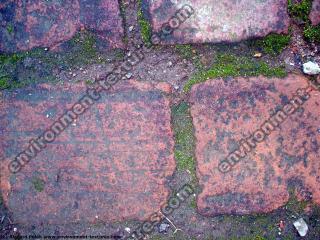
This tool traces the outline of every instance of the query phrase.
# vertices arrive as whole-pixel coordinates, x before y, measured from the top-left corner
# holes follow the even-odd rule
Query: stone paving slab
[[[170,22],[171,16],[176,16],[180,19],[186,19],[187,11],[175,13],[180,9],[187,4],[191,6],[194,10],[194,14],[175,30],[173,34],[169,35],[162,43],[174,44],[176,43],[185,44],[189,43],[224,42],[235,42],[254,37],[263,37],[270,33],[287,33],[289,25],[289,17],[287,11],[287,0],[268,0],[260,1],[244,0],[240,1],[220,0],[169,1],[165,0],[155,1],[147,0],[143,0],[150,16],[153,30],[155,32],[161,32],[162,25],[167,23],[171,26],[175,27],[175,21]],[[186,7],[184,10],[188,10]]]
[[[40,0],[26,1],[20,0],[16,1],[12,0],[5,0],[0,3],[0,51],[8,52],[12,52],[29,50],[36,47],[54,47],[72,38],[78,30],[86,29],[97,33],[98,38],[105,42],[108,47],[117,48],[123,46],[122,38],[124,33],[118,1],[114,0],[97,0],[93,1],[85,0],[73,0],[51,1]]]
[[[153,213],[159,211],[161,204],[166,202],[169,192],[165,185],[167,177],[173,174],[175,167],[173,152],[173,135],[170,124],[170,108],[167,94],[171,91],[168,84],[148,84],[131,81],[118,84],[110,94],[105,94],[99,102],[78,119],[53,142],[44,149],[16,174],[10,173],[8,169],[8,163],[15,158],[18,153],[26,148],[30,139],[34,139],[59,118],[61,114],[79,99],[85,91],[85,85],[76,84],[59,86],[45,85],[39,85],[34,88],[22,89],[9,93],[5,93],[0,105],[0,153],[4,158],[1,162],[1,190],[6,205],[13,214],[14,221],[21,224],[45,223],[56,224],[102,221],[106,222],[136,219],[143,220]]]
[[[298,199],[312,200],[315,204],[320,204],[320,125],[320,92],[315,90],[310,92],[310,97],[307,101],[303,93],[299,92],[303,97],[295,96],[297,89],[308,87],[307,79],[302,76],[291,75],[284,79],[268,79],[263,77],[239,78],[226,80],[216,79],[194,86],[190,96],[191,112],[195,129],[197,169],[197,175],[203,190],[197,200],[198,210],[205,215],[262,213],[269,212],[282,206],[289,200],[289,189],[293,188]],[[293,104],[288,104],[295,95]]]
[[[312,9],[310,15],[310,19],[313,25],[317,25],[320,24],[320,0],[313,0]]]

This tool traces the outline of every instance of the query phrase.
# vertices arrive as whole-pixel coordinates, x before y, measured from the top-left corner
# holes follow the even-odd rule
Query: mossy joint
[[[255,41],[254,45],[256,45],[258,47],[262,48],[263,52],[274,56],[279,54],[287,47],[290,42],[291,36],[290,34],[286,35],[287,34],[269,34],[269,35],[262,39],[258,40]]]
[[[310,21],[309,16],[309,15],[312,8],[312,0],[301,0],[303,1],[297,3],[293,3],[293,0],[288,0],[288,8],[290,16],[295,19],[304,23],[304,30],[303,32],[305,39],[309,41],[320,42],[320,25],[314,26],[313,27]]]
[[[297,3],[293,3],[293,0],[288,0],[288,10],[290,15],[294,18],[301,21],[308,22],[309,20],[309,14],[311,10],[312,6],[312,0],[303,0]]]
[[[221,53],[216,56],[214,64],[208,69],[197,73],[188,80],[184,87],[184,92],[189,92],[194,84],[200,83],[205,81],[209,79],[229,77],[250,76],[257,76],[261,75],[269,77],[285,77],[287,74],[284,66],[276,67],[271,67],[266,63],[262,61],[258,60],[254,60],[246,57],[239,57],[234,55],[222,54]]]
[[[193,49],[191,45],[187,44],[185,45],[176,45],[175,48],[179,54],[180,55],[184,58],[187,59],[191,59],[193,56]]]
[[[143,11],[142,4],[142,0],[138,0],[138,22],[140,26],[140,30],[142,39],[145,44],[151,44],[152,29],[151,26],[150,22],[146,19]]]
[[[195,142],[193,130],[193,125],[189,109],[189,105],[185,101],[179,104],[172,107],[172,112],[173,128],[175,136],[175,149],[174,153],[177,165],[177,171],[186,171],[190,174],[192,178],[192,182],[197,186],[196,171],[196,163],[194,155],[193,156],[195,146]]]
[[[62,45],[62,48],[67,47],[68,50],[62,53],[51,52],[44,48],[36,48],[29,51],[10,54],[0,54],[0,90],[9,89],[13,89],[27,86],[31,84],[43,82],[56,82],[57,79],[54,77],[53,70],[57,68],[65,69],[69,69],[76,66],[97,63],[102,63],[106,62],[106,58],[100,54],[97,48],[97,40],[94,34],[88,31],[84,31],[77,34],[70,40]],[[30,71],[35,67],[33,63],[38,61],[42,63],[41,71],[44,71],[46,76],[43,77],[44,74],[37,71]],[[123,57],[123,53],[115,49],[112,53],[116,59],[120,59]],[[23,67],[25,58],[30,58],[32,66]],[[19,72],[21,67],[27,74],[15,75],[16,72]],[[21,76],[23,79],[18,78]]]

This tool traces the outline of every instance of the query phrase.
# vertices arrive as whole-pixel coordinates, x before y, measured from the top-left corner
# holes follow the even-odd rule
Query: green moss
[[[193,49],[191,45],[176,45],[175,48],[179,55],[180,55],[184,58],[187,59],[191,59],[193,57],[193,53],[192,51]]]
[[[110,55],[117,59],[123,57],[123,53],[119,51],[113,51],[107,55],[103,53],[99,53],[97,47],[98,43],[96,38],[91,32],[80,32],[72,39],[61,46],[64,51],[60,53],[49,51],[42,48],[36,48],[22,53],[8,54],[0,54],[0,89],[12,89],[22,87],[31,84],[46,82],[56,82],[55,73],[56,70],[67,71],[74,68],[85,65],[97,63],[102,63],[106,62]]]
[[[7,64],[15,64],[22,60],[26,57],[27,53],[17,53],[13,54],[0,54],[0,65]]]
[[[280,220],[273,215],[268,214],[254,214],[256,215],[233,216],[228,215],[224,216],[221,224],[227,223],[231,225],[230,234],[230,239],[237,240],[235,239],[246,240],[253,240],[274,239],[278,236],[277,225]],[[239,238],[239,226],[242,226],[243,230]]]
[[[7,76],[3,76],[1,77],[0,78],[0,90],[6,89],[10,87],[9,78]]]
[[[303,0],[299,3],[292,4],[292,0],[288,0],[288,7],[290,15],[293,18],[304,22],[304,30],[303,34],[306,40],[311,41],[320,42],[320,25],[316,26],[312,26],[310,21],[309,19],[309,15],[312,8],[312,0]]]
[[[189,172],[194,181],[196,180],[196,165],[194,155],[193,156],[195,142],[193,132],[193,126],[192,121],[189,110],[189,106],[185,101],[179,104],[172,107],[172,112],[173,128],[175,136],[175,157],[178,171],[184,170]]]
[[[115,52],[115,59],[118,60],[123,60],[125,56],[125,55],[124,51],[120,49],[116,49]]]
[[[183,58],[189,60],[191,60],[198,71],[205,69],[202,63],[199,55],[195,53],[193,47],[190,45],[176,45],[175,48],[177,53]]]
[[[91,63],[93,59],[97,59],[98,57],[98,53],[96,45],[97,42],[95,37],[92,33],[88,32],[83,32],[85,33],[78,33],[71,41],[71,47],[74,49],[70,53],[65,55],[65,59],[62,59],[72,65],[84,64],[88,64]]]
[[[299,201],[296,196],[294,187],[289,187],[289,189],[288,189],[290,197],[289,200],[286,205],[286,209],[291,212],[297,213],[298,214],[302,214],[304,213],[304,209],[307,207],[308,203],[308,201]]]
[[[245,57],[239,57],[234,55],[222,54],[218,54],[216,57],[215,62],[208,70],[200,71],[193,76],[189,80],[184,87],[184,91],[186,92],[190,91],[191,87],[195,84],[203,82],[209,79],[224,77],[251,76],[256,76],[263,75],[269,77],[282,77],[286,76],[286,72],[284,66],[276,67],[271,67],[266,63],[262,61],[252,59]]]
[[[32,180],[32,182],[33,186],[36,191],[41,192],[44,190],[45,182],[41,179],[37,177],[34,177]]]
[[[142,7],[142,0],[138,0],[138,7],[139,5],[138,14],[138,22],[140,26],[141,36],[143,41],[147,44],[151,44],[152,29],[150,24],[148,20],[145,18]]]
[[[90,86],[93,86],[94,85],[94,81],[92,80],[86,80],[85,83]]]
[[[197,197],[193,197],[190,202],[190,207],[194,209],[197,209],[196,198]]]
[[[316,26],[307,25],[306,27],[305,25],[304,32],[304,37],[309,41],[311,41],[320,42],[320,25]]]
[[[293,0],[288,0],[288,9],[290,16],[296,19],[301,21],[308,22],[309,20],[309,14],[312,7],[312,0],[302,0],[302,1],[297,3],[293,3]]]
[[[290,35],[278,34],[269,34],[269,35],[262,39],[256,41],[256,45],[262,48],[263,51],[268,54],[275,55],[280,54],[288,45],[290,41],[291,37]]]
[[[14,28],[12,24],[10,24],[7,26],[7,30],[9,34],[12,34],[14,30]]]

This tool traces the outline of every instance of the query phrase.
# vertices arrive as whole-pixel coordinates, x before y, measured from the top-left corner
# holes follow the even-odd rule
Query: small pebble
[[[308,230],[308,226],[306,222],[305,222],[303,218],[299,218],[298,220],[293,223],[293,224],[301,237],[303,237],[307,235]]]
[[[171,226],[169,224],[165,223],[161,223],[159,227],[159,233],[162,233],[167,231],[167,229]]]
[[[132,72],[131,74],[130,72],[126,74],[127,79],[130,79],[132,76]]]
[[[262,53],[258,52],[257,51],[254,55],[255,58],[259,58],[262,57]]]
[[[314,62],[309,61],[309,62],[303,64],[303,72],[308,75],[316,75],[320,73],[320,68],[318,64]]]

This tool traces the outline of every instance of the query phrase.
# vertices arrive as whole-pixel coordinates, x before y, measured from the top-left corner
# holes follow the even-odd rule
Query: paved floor
[[[0,3],[0,51],[12,52],[39,47],[50,47],[11,55],[0,55],[0,87],[8,88],[2,83],[7,79],[11,89],[0,92],[0,180],[0,237],[9,234],[63,236],[106,235],[121,238],[137,227],[173,195],[186,183],[192,183],[197,193],[186,201],[168,217],[166,230],[157,225],[154,239],[177,239],[176,227],[181,228],[182,239],[275,239],[279,238],[300,239],[291,222],[302,216],[309,225],[307,239],[318,239],[320,234],[319,149],[319,91],[311,90],[310,99],[300,98],[288,105],[298,88],[306,87],[311,78],[301,75],[302,64],[310,60],[320,63],[319,43],[307,41],[303,36],[304,28],[309,26],[310,22],[302,24],[301,19],[289,18],[287,11],[287,1],[262,0],[224,1],[209,0],[183,1],[112,1],[104,0],[40,1],[6,1]],[[119,83],[73,122],[51,143],[39,152],[30,140],[40,135],[86,92],[85,82],[90,86],[90,82],[104,77],[133,54],[135,47],[143,44],[141,35],[147,32],[146,23],[141,20],[141,8],[146,11],[144,17],[151,21],[153,30],[157,31],[173,16],[183,18],[187,12],[175,12],[184,4],[192,5],[195,13],[170,36],[163,40],[166,44],[145,50],[143,59],[126,74],[126,81]],[[272,32],[286,33],[290,24],[290,41],[277,53],[277,37],[256,41],[250,38],[262,37]],[[260,71],[264,74],[290,75],[285,78],[235,78],[231,76],[256,75]],[[27,162],[17,174],[8,171],[21,168],[13,159],[27,147],[24,158],[20,154],[20,162]],[[275,112],[282,109],[283,113],[278,116],[264,129],[257,131]],[[319,1],[315,0],[311,19],[317,22]],[[221,44],[176,45],[176,43],[206,43],[207,41]],[[210,79],[209,75],[222,75],[225,79]],[[256,139],[241,142],[255,132]],[[125,47],[126,51],[112,50],[108,47]],[[208,79],[205,83],[197,84],[188,92],[190,85]],[[302,101],[304,105],[295,111],[295,106]],[[74,111],[83,112],[78,105]]]

